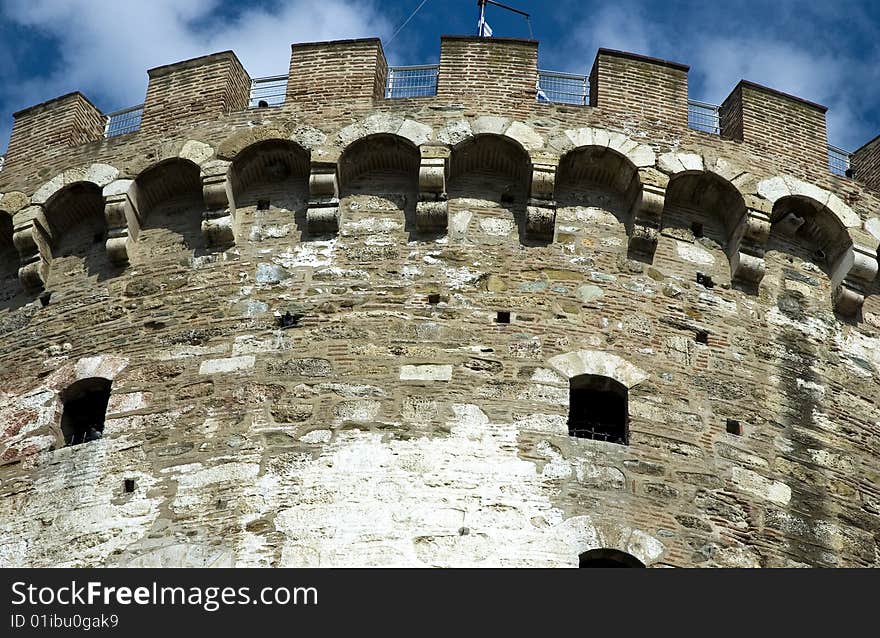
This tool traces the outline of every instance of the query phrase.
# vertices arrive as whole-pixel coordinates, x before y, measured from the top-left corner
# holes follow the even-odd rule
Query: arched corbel
[[[24,289],[36,293],[45,287],[46,263],[42,256],[40,249],[41,238],[37,220],[42,214],[42,206],[32,205],[18,212],[13,218],[13,242],[19,254],[20,259],[19,278]]]
[[[205,209],[201,229],[207,245],[213,247],[228,247],[235,244],[234,229],[234,204],[230,195],[230,187],[228,178],[230,162],[218,160],[208,162],[201,167],[201,177]]]
[[[851,317],[857,315],[861,309],[865,299],[866,290],[876,278],[878,271],[877,250],[860,244],[854,244],[845,251],[835,266],[832,273],[833,299],[835,311],[844,316]]]
[[[128,194],[134,180],[117,180],[104,187],[103,191],[104,201],[104,213],[107,230],[106,252],[111,262],[121,267],[129,262],[129,253],[128,249],[130,236],[128,224],[128,220],[133,217],[131,201]]]
[[[552,241],[554,237],[557,205],[555,199],[556,178],[559,162],[549,157],[541,157],[532,162],[531,192],[527,208],[525,231],[526,238],[544,241]]]
[[[765,275],[766,269],[764,256],[766,246],[771,230],[770,206],[768,202],[750,196],[746,198],[746,214],[734,231],[727,245],[731,269],[731,279],[754,286],[759,285]]]
[[[419,174],[419,200],[416,206],[416,227],[423,232],[442,232],[446,230],[448,223],[448,200],[446,186],[446,180],[450,150],[447,146],[440,145],[425,145],[420,148],[421,156]]]
[[[639,168],[639,179],[641,187],[634,200],[631,211],[631,225],[629,241],[629,251],[652,259],[657,246],[663,211],[665,204],[665,197],[669,179],[666,175],[652,168]]]
[[[337,233],[340,225],[339,198],[338,162],[312,160],[309,184],[310,193],[309,204],[306,214],[307,231],[310,235],[331,234]]]

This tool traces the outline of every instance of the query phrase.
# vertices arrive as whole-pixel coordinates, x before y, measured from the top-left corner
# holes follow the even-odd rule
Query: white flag
[[[539,101],[544,100],[542,101],[551,102],[550,98],[548,96],[540,86],[538,86],[537,89],[537,96]]]
[[[492,29],[484,17],[481,17],[480,21],[478,22],[479,34],[480,37],[492,37],[493,33]]]

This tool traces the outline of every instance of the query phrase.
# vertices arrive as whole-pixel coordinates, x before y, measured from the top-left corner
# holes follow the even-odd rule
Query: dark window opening
[[[75,383],[62,393],[63,411],[61,426],[66,445],[71,446],[89,442],[100,439],[103,434],[105,417],[110,395],[112,382],[102,378],[90,378]]]
[[[268,108],[269,106],[268,102],[265,100],[261,100],[259,101],[258,102],[258,108]]]
[[[709,289],[714,288],[714,283],[711,276],[703,274],[698,272],[696,275],[696,282],[701,285]]]
[[[708,344],[709,337],[709,333],[706,331],[700,330],[695,334],[695,339],[697,343]]]
[[[271,209],[270,208],[270,200],[258,200],[257,206],[257,210],[263,211]]]
[[[568,423],[569,435],[574,437],[605,441],[618,444],[628,445],[628,392],[626,387],[612,378],[596,375],[581,375],[570,380],[570,407]]]
[[[511,324],[511,311],[498,311],[496,317],[496,323],[501,324]]]
[[[42,293],[39,297],[40,302],[42,307],[45,307],[49,305],[51,298],[52,294],[51,290],[46,292]]]
[[[630,554],[617,550],[604,548],[592,550],[585,552],[579,556],[579,568],[643,568],[646,566],[640,560]]]
[[[691,225],[691,229],[692,233],[695,238],[703,238],[703,224],[699,222],[693,222]]]
[[[285,329],[299,326],[299,322],[303,317],[303,315],[292,313],[288,310],[285,314],[278,317],[278,320],[280,328]]]
[[[728,433],[738,436],[742,436],[742,427],[739,421],[731,419],[727,419],[726,424],[726,429]]]
[[[435,305],[440,303],[440,295],[438,294],[434,293],[428,295],[428,303],[432,305]]]
[[[125,479],[124,484],[124,489],[125,493],[133,493],[135,490],[135,479]]]

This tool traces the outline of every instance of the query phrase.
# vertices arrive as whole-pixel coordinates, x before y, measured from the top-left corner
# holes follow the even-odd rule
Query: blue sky
[[[106,112],[144,101],[148,68],[226,49],[234,49],[253,77],[286,73],[291,43],[351,37],[380,36],[386,44],[386,54],[393,65],[437,62],[440,34],[475,34],[478,8],[475,0],[430,0],[392,43],[388,39],[422,0],[149,0],[0,0],[0,150],[7,146],[14,111],[74,90],[82,91]],[[625,2],[507,0],[509,4],[531,13],[534,37],[541,42],[541,67],[587,74],[599,46],[626,50],[690,64],[690,97],[720,104],[741,77],[829,106],[829,142],[852,151],[880,133],[880,3],[874,0],[829,2],[728,0],[722,3],[681,0]],[[522,18],[491,7],[488,16],[496,36],[529,37],[528,25]]]

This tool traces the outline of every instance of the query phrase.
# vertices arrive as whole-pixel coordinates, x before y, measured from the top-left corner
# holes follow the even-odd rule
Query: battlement
[[[503,112],[517,117],[538,116],[550,106],[540,84],[537,66],[538,42],[525,40],[446,36],[441,39],[440,62],[433,83],[415,94],[439,106],[454,103]],[[828,148],[825,125],[825,107],[744,80],[737,85],[715,114],[714,127],[691,127],[718,133],[723,139],[740,142],[755,154],[789,166],[798,177],[814,177],[828,172]],[[687,65],[609,49],[600,49],[584,82],[585,104],[596,111],[590,118],[609,118],[623,128],[648,124],[666,129],[670,135],[684,135],[688,126]],[[389,70],[379,39],[293,44],[283,105],[293,113],[323,113],[343,105],[352,109],[395,108],[389,102],[402,93],[388,90]],[[165,134],[249,109],[251,79],[234,54],[229,51],[166,65],[148,71],[150,79],[138,135],[147,138],[160,130]],[[70,148],[103,140],[107,119],[82,94],[72,94],[17,112],[6,162],[7,170],[26,170],[63,155]],[[874,190],[879,179],[872,162],[861,162],[852,172],[856,180]],[[838,162],[834,164],[834,172],[844,173]]]

